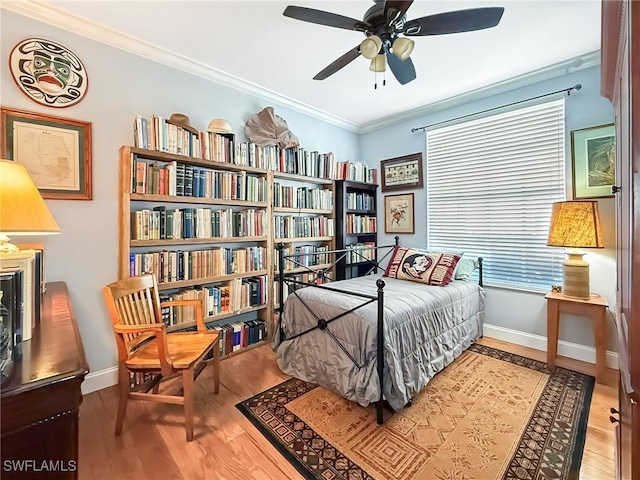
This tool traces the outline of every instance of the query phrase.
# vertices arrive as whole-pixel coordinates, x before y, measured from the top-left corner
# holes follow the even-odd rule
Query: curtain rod
[[[560,93],[567,92],[567,96],[569,96],[572,90],[579,91],[582,87],[581,83],[574,86],[537,96],[507,104],[476,112],[442,121],[419,127],[411,128],[411,134],[421,130],[423,131],[427,128],[449,122],[466,118],[472,116],[515,105],[533,100]]]

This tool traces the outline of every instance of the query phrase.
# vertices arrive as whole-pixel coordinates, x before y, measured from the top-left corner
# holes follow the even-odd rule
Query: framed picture
[[[2,129],[1,146],[4,158],[13,160],[24,165],[38,188],[43,198],[52,199],[83,200],[91,200],[92,196],[92,124],[88,122],[5,108],[0,108]]]
[[[381,161],[382,184],[381,189],[383,192],[388,191],[414,189],[418,189],[423,187],[422,152]]]
[[[571,134],[573,199],[583,199],[607,197],[612,197],[611,188],[615,182],[615,132],[613,123],[570,132]]]
[[[409,194],[387,195],[384,197],[385,229],[385,233],[409,233],[413,234],[415,230],[414,203],[414,193]]]

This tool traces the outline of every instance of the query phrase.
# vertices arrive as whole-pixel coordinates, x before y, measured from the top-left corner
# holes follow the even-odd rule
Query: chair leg
[[[118,375],[119,381],[118,385],[119,395],[118,409],[116,422],[115,433],[116,436],[121,434],[127,406],[130,389],[130,377],[128,369],[121,363],[118,368]]]
[[[214,377],[214,393],[217,394],[219,393],[220,377],[220,356],[219,339],[214,346],[214,357],[213,361]]]
[[[189,443],[193,438],[193,421],[194,407],[193,403],[194,389],[194,373],[193,369],[183,370],[183,390],[185,422],[186,434],[186,439]]]

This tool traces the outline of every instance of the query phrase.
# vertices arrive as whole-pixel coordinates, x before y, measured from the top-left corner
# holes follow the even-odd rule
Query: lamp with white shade
[[[603,248],[603,239],[597,201],[565,201],[553,203],[547,246],[566,247],[570,249],[567,253],[568,257],[563,264],[563,295],[569,297],[590,300],[589,281],[589,264],[582,258],[585,253],[575,249],[590,248]]]
[[[56,234],[60,233],[60,229],[30,176],[24,166],[14,161],[0,159],[0,253],[14,253],[19,251],[18,247],[9,243],[9,235],[14,236],[26,235],[30,236]]]

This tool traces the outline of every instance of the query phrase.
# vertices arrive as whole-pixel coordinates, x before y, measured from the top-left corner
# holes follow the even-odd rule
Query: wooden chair
[[[205,357],[213,348],[214,392],[219,393],[219,336],[217,332],[206,330],[203,320],[202,302],[198,300],[181,300],[160,303],[156,280],[154,274],[123,279],[105,286],[103,292],[112,321],[118,349],[119,402],[115,432],[116,436],[121,433],[128,399],[157,401],[184,405],[187,442],[193,440],[193,405],[194,381],[206,366]],[[195,306],[197,332],[183,332],[167,333],[160,312],[163,306]],[[183,395],[158,394],[160,381],[180,374],[183,380]],[[151,379],[132,390],[130,372],[151,375]]]

